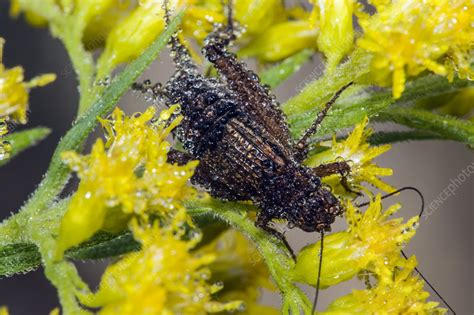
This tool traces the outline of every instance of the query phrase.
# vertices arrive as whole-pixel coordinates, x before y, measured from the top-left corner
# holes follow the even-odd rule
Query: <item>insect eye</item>
[[[214,93],[210,92],[211,93],[206,93],[204,96],[204,101],[206,105],[211,105],[218,101],[219,99],[218,95]]]

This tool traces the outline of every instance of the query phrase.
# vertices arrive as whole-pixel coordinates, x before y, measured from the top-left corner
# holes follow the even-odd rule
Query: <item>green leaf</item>
[[[28,148],[35,145],[42,140],[48,136],[51,132],[50,128],[41,127],[20,131],[9,134],[2,139],[10,142],[12,146],[12,150],[8,159],[0,161],[0,166],[4,165],[14,158],[17,155]]]
[[[295,122],[292,118],[315,110],[320,111],[326,102],[341,88],[351,82],[356,82],[368,73],[370,61],[370,55],[360,50],[356,50],[346,62],[341,65],[334,71],[310,83],[297,95],[289,99],[286,103],[282,105],[282,109],[286,115],[290,118],[290,123]]]
[[[66,257],[73,259],[99,259],[123,255],[140,249],[140,245],[133,237],[132,233],[129,231],[125,231],[118,234],[113,234],[104,232],[100,232],[95,235],[89,240],[77,246],[70,249],[66,252]]]
[[[74,150],[80,148],[86,138],[93,130],[97,123],[97,117],[102,117],[109,113],[114,107],[123,94],[128,91],[131,85],[158,55],[160,51],[164,48],[180,23],[183,14],[181,11],[171,22],[167,28],[145,51],[142,55],[132,62],[116,77],[112,81],[98,101],[87,110],[67,133],[58,145],[54,153],[48,170],[43,180],[38,187],[33,196],[22,209],[23,217],[18,219],[21,225],[25,225],[30,214],[41,211],[61,192],[69,177],[70,169],[61,161],[61,153],[65,151]]]
[[[386,144],[398,142],[410,141],[417,140],[428,140],[443,139],[439,135],[432,133],[424,131],[416,130],[408,130],[410,131],[405,131],[377,132],[371,135],[368,140],[369,143],[376,146]]]
[[[25,273],[35,269],[40,265],[41,261],[41,257],[38,251],[36,246],[32,244],[13,244],[6,246],[0,247],[0,276],[11,276],[18,273]]]
[[[440,115],[434,113],[426,110],[400,107],[401,108],[392,107],[378,115],[377,121],[389,121],[432,133],[443,139],[448,139],[462,142],[467,144],[472,147],[474,146],[474,123],[469,121],[457,119],[453,117]]]
[[[276,88],[278,86],[301,68],[304,63],[306,63],[313,54],[313,50],[307,49],[297,54],[287,58],[280,63],[261,73],[260,77],[262,84],[268,85],[272,88]]]

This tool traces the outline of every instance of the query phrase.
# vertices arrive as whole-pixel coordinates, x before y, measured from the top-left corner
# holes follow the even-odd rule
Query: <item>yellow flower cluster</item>
[[[105,45],[104,52],[98,61],[99,78],[103,77],[111,72],[118,64],[129,61],[139,56],[150,43],[163,29],[165,25],[163,17],[163,0],[143,0],[137,1],[103,0],[98,1],[86,0],[82,1],[70,0],[67,6],[63,6],[61,14],[75,19],[84,29],[82,39],[87,49],[94,49]],[[280,0],[241,0],[233,1],[235,17],[245,31],[241,40],[245,47],[241,55],[255,56],[264,61],[278,61],[305,48],[316,46],[317,29],[310,24],[309,15],[300,8],[287,10]],[[182,26],[185,36],[196,39],[200,43],[213,28],[215,23],[225,23],[224,7],[221,0],[208,0],[204,1],[190,0],[169,0],[169,8],[175,12],[180,9],[185,9],[185,15]],[[38,8],[33,8],[27,0],[13,0],[10,11],[13,16],[17,16],[23,12],[30,23],[38,26],[56,22],[50,17],[45,14]],[[49,5],[56,6],[53,0]]]
[[[268,269],[262,257],[253,244],[240,234],[234,230],[228,230],[218,237],[211,243],[200,250],[203,253],[214,254],[218,257],[209,266],[213,275],[217,275],[219,280],[223,283],[223,288],[219,293],[217,297],[219,301],[234,300],[244,301],[245,311],[237,313],[243,315],[259,314],[264,315],[275,315],[280,313],[277,309],[267,306],[258,303],[261,296],[261,289],[275,290],[275,286],[271,281]]]
[[[107,142],[105,143],[100,139],[94,144],[90,155],[82,156],[74,152],[64,152],[62,158],[77,174],[81,181],[77,190],[70,202],[69,207],[61,223],[58,245],[58,255],[61,255],[63,251],[87,239],[100,229],[111,231],[118,231],[125,228],[131,216],[135,215],[145,219],[151,214],[163,216],[174,215],[184,198],[189,198],[194,194],[194,190],[186,184],[192,175],[198,162],[194,160],[183,166],[174,165],[167,163],[167,154],[171,146],[165,139],[181,120],[182,116],[169,120],[178,108],[175,106],[162,112],[159,119],[152,122],[156,111],[152,106],[142,114],[137,114],[127,118],[119,108],[115,110],[110,120],[100,120],[106,132]]]
[[[161,227],[156,223],[151,226],[143,227],[133,220],[131,227],[134,237],[142,244],[142,249],[138,252],[129,254],[107,268],[101,280],[99,291],[94,294],[80,297],[82,304],[91,307],[100,307],[99,315],[116,314],[130,315],[135,314],[204,314],[239,310],[243,304],[238,301],[224,303],[213,301],[211,297],[223,287],[218,284],[210,285],[206,282],[212,277],[209,266],[215,259],[214,254],[193,253],[193,249],[200,240],[200,236],[196,235],[189,240],[182,240],[184,229],[176,228],[172,225]]]
[[[23,67],[17,66],[11,69],[6,69],[3,63],[3,50],[5,42],[3,38],[0,38],[0,161],[6,159],[10,156],[11,144],[6,140],[2,139],[8,132],[7,120],[11,119],[16,122],[23,124],[27,123],[27,116],[29,97],[29,90],[34,87],[43,86],[55,80],[55,74],[47,74],[34,78],[29,82],[24,82]]]
[[[328,287],[352,278],[363,269],[372,271],[378,275],[386,275],[392,273],[392,268],[386,263],[398,260],[402,248],[415,234],[419,218],[415,216],[403,224],[401,219],[388,219],[401,208],[397,204],[382,212],[381,196],[379,195],[371,202],[367,210],[363,213],[347,201],[346,219],[349,226],[346,231],[334,233],[325,237],[324,244],[323,261],[321,283],[322,287]],[[296,279],[312,285],[316,284],[316,274],[313,270],[317,270],[319,262],[316,258],[320,250],[320,241],[304,248],[298,255],[297,264],[295,270]]]
[[[55,74],[46,74],[37,77],[28,82],[24,82],[24,71],[22,67],[18,66],[7,70],[3,63],[3,53],[4,39],[0,38],[0,117],[9,117],[15,121],[24,124],[27,122],[27,116],[29,96],[29,90],[34,87],[43,86],[48,84],[55,80]]]
[[[326,71],[330,72],[334,70],[344,56],[352,49],[354,42],[353,15],[356,4],[354,0],[310,0],[314,5],[313,11],[311,17],[311,21],[314,26],[319,25],[320,31],[317,41],[318,49],[325,54],[327,61]]]
[[[399,205],[393,206],[382,212],[381,196],[379,195],[371,202],[367,210],[363,213],[348,201],[346,216],[349,227],[346,231],[334,233],[325,237],[323,253],[324,257],[321,274],[321,287],[328,287],[350,279],[363,271],[369,272],[375,276],[377,280],[376,287],[351,293],[334,301],[323,314],[358,313],[372,313],[376,311],[385,314],[399,314],[403,313],[424,314],[430,311],[445,312],[437,307],[438,303],[425,301],[429,294],[423,290],[424,282],[412,274],[416,264],[415,256],[407,260],[401,256],[400,251],[414,235],[419,220],[418,216],[412,218],[405,223],[399,218],[388,218],[399,210]],[[295,280],[313,285],[317,284],[317,272],[319,265],[318,257],[321,243],[317,242],[302,249],[297,258],[297,262],[293,275]]]
[[[354,189],[359,190],[363,188],[359,185],[363,182],[366,182],[374,186],[387,192],[391,192],[395,189],[378,178],[381,176],[389,176],[393,174],[392,170],[388,168],[382,168],[376,165],[373,161],[373,159],[391,149],[391,145],[384,145],[373,147],[367,142],[373,130],[366,127],[368,123],[368,119],[366,116],[361,123],[356,125],[354,129],[345,140],[337,141],[336,136],[334,136],[332,141],[324,142],[320,144],[329,149],[314,155],[310,156],[305,163],[309,166],[314,167],[322,164],[334,162],[341,160],[350,162],[351,170],[348,176],[348,182]],[[331,186],[337,195],[343,196],[349,194],[341,184],[340,177],[338,174],[323,178],[323,182]]]
[[[0,315],[8,315],[8,313],[9,315],[8,308],[3,306],[1,307],[0,308]]]
[[[407,76],[416,76],[423,71],[428,70],[440,75],[447,75],[450,80],[456,71],[461,78],[473,78],[472,62],[474,61],[474,3],[469,0],[399,0],[395,1],[378,1],[374,2],[377,12],[373,17],[360,19],[360,23],[364,33],[358,41],[359,46],[374,54],[372,66],[376,82],[386,85],[393,81],[393,95],[396,99],[401,96]]]
[[[400,258],[396,265],[394,272],[387,277],[381,277],[377,285],[371,289],[359,290],[354,290],[351,294],[338,298],[329,305],[326,311],[318,314],[342,314],[346,313],[375,314],[444,314],[448,311],[437,307],[439,303],[425,301],[429,297],[429,293],[423,290],[424,285],[424,281],[413,274],[417,262],[415,256],[408,259]]]

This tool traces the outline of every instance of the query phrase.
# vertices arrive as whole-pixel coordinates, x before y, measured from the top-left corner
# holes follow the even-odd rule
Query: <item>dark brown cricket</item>
[[[175,35],[171,41],[172,54],[177,70],[165,85],[137,84],[133,88],[151,93],[167,105],[180,104],[184,119],[175,131],[176,137],[183,145],[186,152],[173,150],[169,155],[170,162],[183,163],[197,158],[200,162],[192,179],[193,183],[203,187],[214,197],[226,200],[250,200],[260,208],[256,225],[282,238],[281,234],[268,226],[273,219],[286,219],[290,227],[297,227],[308,232],[329,230],[337,215],[342,213],[340,201],[321,183],[321,177],[337,173],[345,179],[350,169],[347,163],[339,162],[310,168],[301,164],[307,152],[307,141],[315,132],[329,109],[342,90],[337,93],[318,116],[315,122],[298,143],[292,143],[284,116],[269,89],[261,84],[257,75],[226,49],[235,37],[231,18],[229,24],[210,34],[206,40],[202,52],[218,71],[220,79],[206,77],[202,75],[186,49]]]

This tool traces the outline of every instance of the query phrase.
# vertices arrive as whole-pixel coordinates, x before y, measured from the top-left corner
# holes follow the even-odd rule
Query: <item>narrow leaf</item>
[[[399,142],[419,140],[430,140],[443,139],[439,135],[432,133],[424,131],[416,130],[405,131],[377,132],[371,135],[368,140],[370,144],[375,145],[379,145]]]
[[[49,135],[51,131],[49,128],[41,127],[15,132],[7,135],[2,139],[10,142],[12,146],[12,150],[8,159],[0,161],[0,166],[3,166],[11,160],[17,155],[30,147],[35,145]]]
[[[97,233],[93,238],[83,243],[76,247],[72,248],[66,252],[66,257],[74,259],[99,259],[119,256],[130,252],[140,250],[140,244],[134,240],[132,233],[127,231],[118,234],[114,234],[102,232]]]
[[[11,276],[18,273],[25,273],[35,269],[40,265],[41,261],[41,257],[38,251],[36,246],[32,244],[13,244],[6,246],[0,247],[0,276]]]
[[[301,68],[303,64],[307,62],[312,55],[314,50],[306,49],[297,54],[287,58],[282,62],[261,73],[260,77],[262,84],[268,84],[271,88],[275,88],[295,73]]]
[[[440,115],[434,113],[426,110],[400,107],[401,108],[391,108],[379,114],[377,118],[378,121],[390,121],[413,128],[430,132],[435,134],[442,138],[458,141],[465,143],[472,147],[474,146],[474,123],[469,121],[457,119],[453,117]]]

